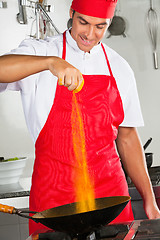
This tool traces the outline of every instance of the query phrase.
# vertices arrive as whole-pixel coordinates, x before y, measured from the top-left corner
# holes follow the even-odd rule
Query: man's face
[[[71,35],[75,41],[76,41],[78,46],[81,50],[85,52],[89,52],[94,46],[98,44],[100,40],[104,37],[106,31],[109,26],[109,24],[110,20],[101,18],[93,17],[81,14],[77,12],[76,11],[73,17],[72,27],[71,31]],[[70,13],[70,17],[72,18],[73,11],[71,8]]]

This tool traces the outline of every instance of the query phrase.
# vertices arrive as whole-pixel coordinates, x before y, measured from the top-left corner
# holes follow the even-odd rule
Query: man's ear
[[[109,23],[109,27],[111,25],[113,18],[111,18]]]
[[[71,19],[72,19],[73,13],[73,9],[71,7],[70,10],[69,14]]]

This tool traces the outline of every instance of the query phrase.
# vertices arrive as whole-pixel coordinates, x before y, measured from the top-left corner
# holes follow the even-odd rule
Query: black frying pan
[[[95,199],[96,207],[93,211],[83,212],[76,212],[76,203],[73,203],[53,208],[40,212],[35,213],[32,217],[26,215],[23,213],[29,213],[29,211],[22,211],[15,208],[0,204],[0,212],[3,212],[13,214],[17,214],[23,217],[29,218],[38,223],[41,223],[46,226],[56,231],[68,233],[72,237],[78,234],[87,234],[92,232],[109,223],[117,217],[125,207],[130,200],[130,196],[117,196],[113,197],[110,197]]]

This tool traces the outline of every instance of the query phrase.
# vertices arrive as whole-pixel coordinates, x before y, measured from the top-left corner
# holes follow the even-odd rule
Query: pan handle
[[[0,205],[0,212],[8,213],[11,214],[15,214],[16,209],[14,207],[1,204]]]
[[[146,149],[151,142],[152,140],[151,136],[144,145],[143,147],[145,151]]]
[[[12,214],[16,214],[22,217],[29,218],[29,219],[33,219],[32,217],[24,214],[25,213],[34,213],[32,214],[38,213],[34,211],[22,210],[16,209],[16,208],[11,206],[0,204],[0,212]]]

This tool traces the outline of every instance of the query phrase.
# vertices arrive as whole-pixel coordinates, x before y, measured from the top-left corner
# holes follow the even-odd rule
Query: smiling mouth
[[[80,38],[82,41],[83,45],[90,46],[91,45],[93,41],[91,41],[87,40],[80,36]]]

